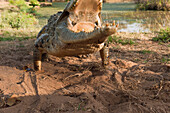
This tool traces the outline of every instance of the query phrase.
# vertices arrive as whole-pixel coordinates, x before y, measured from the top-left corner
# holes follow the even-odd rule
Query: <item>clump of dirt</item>
[[[0,42],[0,113],[54,113],[58,112],[67,113],[107,113],[135,113],[139,112],[150,113],[167,113],[170,109],[170,99],[169,95],[170,87],[170,65],[166,62],[162,62],[162,58],[168,56],[170,52],[166,52],[168,48],[167,44],[159,44],[155,42],[139,40],[136,41],[137,45],[130,45],[110,44],[110,64],[106,70],[101,65],[101,60],[98,53],[86,56],[79,56],[58,58],[50,55],[48,61],[42,63],[43,70],[40,72],[36,72],[33,70],[32,59],[32,52],[34,40],[30,39],[31,40],[20,41]],[[153,46],[162,49],[157,52]],[[149,50],[154,52],[143,52],[143,50]]]

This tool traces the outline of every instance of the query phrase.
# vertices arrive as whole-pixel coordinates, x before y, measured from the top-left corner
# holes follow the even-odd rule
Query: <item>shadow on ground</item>
[[[1,52],[0,61],[0,109],[0,113],[52,113],[56,112],[73,113],[88,113],[134,113],[138,112],[153,113],[166,113],[170,111],[169,107],[170,103],[169,93],[170,68],[168,64],[154,63],[145,64],[129,61],[130,57],[120,58],[119,57],[125,55],[120,51],[118,59],[112,54],[116,53],[111,49],[110,62],[108,69],[104,69],[101,65],[100,59],[98,54],[91,55],[87,58],[81,57],[70,57],[58,58],[51,56],[48,61],[43,63],[43,71],[39,72],[35,72],[31,70],[25,71],[22,67],[27,66],[32,69],[32,58],[33,40],[28,40],[21,42],[8,42],[0,43],[0,54]],[[133,53],[129,53],[133,57]]]

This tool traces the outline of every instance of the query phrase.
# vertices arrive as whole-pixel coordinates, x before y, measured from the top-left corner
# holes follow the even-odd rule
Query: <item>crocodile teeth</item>
[[[115,19],[112,24],[114,27],[115,25]]]
[[[110,24],[106,23],[106,27],[110,26],[108,25]]]
[[[76,4],[75,5],[77,6],[79,2],[79,0],[77,0]]]
[[[98,5],[99,10],[103,9],[102,8],[102,3],[100,1]]]
[[[116,27],[117,29],[119,26],[119,24],[117,24]]]
[[[71,10],[74,10],[77,5],[78,5],[79,1],[80,0],[74,0],[73,4],[72,2]]]

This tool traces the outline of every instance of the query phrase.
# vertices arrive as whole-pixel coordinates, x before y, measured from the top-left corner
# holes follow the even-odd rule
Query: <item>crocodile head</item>
[[[116,32],[116,28],[113,26],[108,26],[102,27],[101,22],[101,18],[102,0],[71,0],[67,5],[60,17],[58,18],[57,22],[57,26],[63,26],[57,28],[58,33],[61,34],[61,39],[62,41],[67,43],[67,41],[70,43],[78,42],[82,42],[93,38],[94,40],[98,40],[98,39],[99,37],[101,41],[104,41],[107,37],[108,36],[115,33]],[[66,22],[64,25],[63,22]],[[61,32],[64,31],[65,31],[65,33]],[[102,35],[102,39],[101,37]],[[97,36],[98,38],[96,38]],[[70,38],[70,42],[69,40]],[[61,23],[63,24],[60,24]],[[62,35],[63,34],[65,35]]]

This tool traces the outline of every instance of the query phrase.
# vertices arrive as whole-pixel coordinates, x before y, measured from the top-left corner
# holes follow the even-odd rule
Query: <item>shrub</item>
[[[28,6],[24,0],[9,0],[10,3],[18,8],[20,12],[30,13],[34,15],[38,14],[37,13],[36,8],[35,10],[35,6],[40,6],[39,2],[36,0],[30,0],[30,4]]]
[[[22,12],[27,12],[29,8],[29,7],[24,0],[9,0],[10,3],[15,6]]]
[[[162,29],[159,31],[157,36],[151,39],[154,41],[164,42],[165,43],[170,42],[170,28],[169,27],[165,29]]]
[[[169,0],[135,0],[138,5],[137,4],[137,9],[142,10],[168,10],[169,12],[170,8],[170,4],[169,6],[170,2]]]
[[[40,3],[36,0],[31,0],[29,1],[31,6],[33,6],[33,8],[36,6],[40,6]]]
[[[17,40],[15,39],[21,40],[35,37],[39,31],[39,28],[38,19],[35,18],[34,13],[36,12],[32,6],[28,6],[25,2],[24,0],[9,0],[10,3],[14,5],[15,5],[15,7],[11,7],[9,10],[5,10],[5,11],[0,13],[0,29],[2,34],[0,36],[0,41]]]
[[[2,29],[2,27],[9,28],[17,28],[15,29],[24,28],[28,28],[37,24],[38,24],[38,21],[33,15],[24,13],[22,12],[6,12],[8,11],[4,12],[1,14],[1,18],[0,19],[1,23],[0,25]]]
[[[37,15],[37,10],[36,12],[35,6],[40,6],[40,3],[36,0],[30,0],[29,2],[31,3],[29,5],[33,7],[29,9],[28,12],[34,14],[32,15]]]

